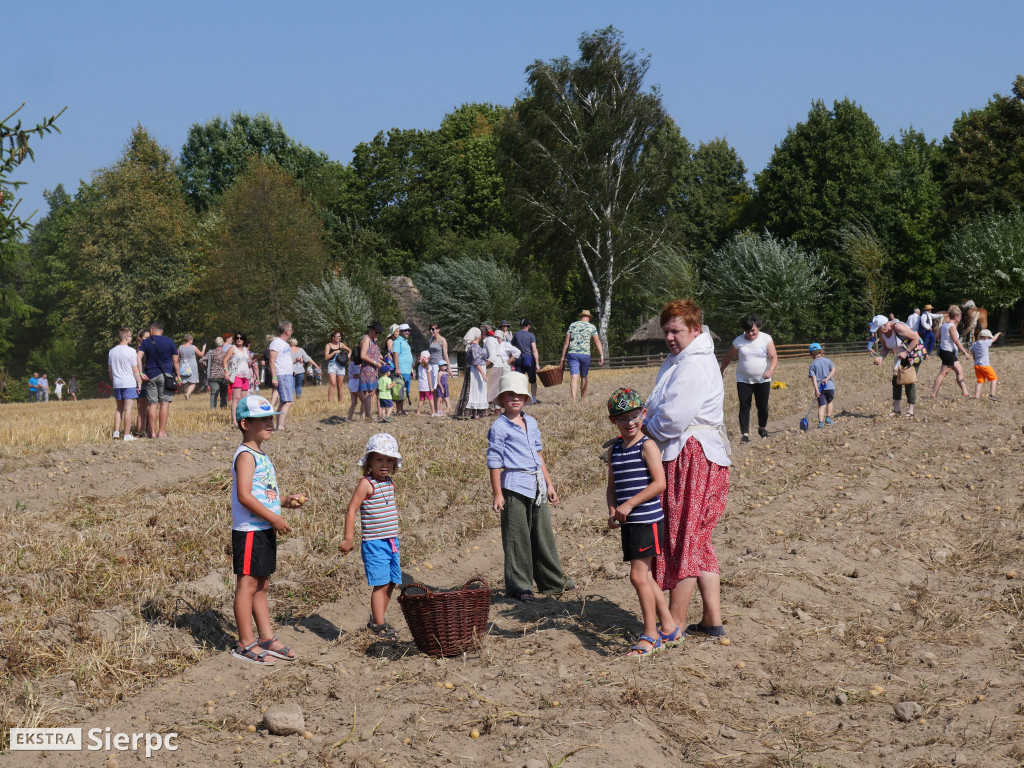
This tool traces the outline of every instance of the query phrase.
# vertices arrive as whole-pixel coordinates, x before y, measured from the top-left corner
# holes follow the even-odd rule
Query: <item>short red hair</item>
[[[675,318],[680,318],[689,329],[701,329],[702,310],[693,300],[687,299],[670,301],[661,312],[659,322],[662,327]]]

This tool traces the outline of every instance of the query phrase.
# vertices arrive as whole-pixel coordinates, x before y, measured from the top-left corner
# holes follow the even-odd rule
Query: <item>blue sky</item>
[[[652,55],[649,83],[660,86],[666,108],[693,144],[723,136],[738,150],[751,176],[762,169],[788,128],[804,119],[813,100],[853,99],[864,108],[887,137],[910,125],[939,140],[963,110],[983,106],[994,92],[1009,93],[1015,75],[1024,71],[1019,35],[1024,9],[1021,0],[962,2],[935,1],[787,2],[607,2],[603,1],[432,2],[400,0],[384,3],[224,1],[134,2],[50,2],[39,0],[4,12],[17,23],[4,35],[3,115],[26,101],[21,118],[28,123],[69,106],[59,124],[63,132],[36,142],[36,161],[22,166],[13,178],[26,181],[19,213],[47,212],[41,193],[62,182],[71,192],[94,172],[116,160],[137,122],[177,155],[191,124],[238,111],[271,114],[294,139],[347,163],[356,144],[389,127],[434,129],[445,114],[464,102],[510,103],[524,90],[524,68],[534,60],[576,55],[579,34],[612,25],[623,31],[628,45]]]

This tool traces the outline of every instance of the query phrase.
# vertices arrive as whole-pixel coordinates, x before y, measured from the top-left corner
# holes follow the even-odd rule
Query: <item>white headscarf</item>
[[[472,343],[479,339],[481,335],[481,331],[479,327],[473,327],[467,331],[463,338],[463,339],[467,344]]]

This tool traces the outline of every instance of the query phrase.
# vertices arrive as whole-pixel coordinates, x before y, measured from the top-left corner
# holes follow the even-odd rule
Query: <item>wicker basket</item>
[[[560,366],[554,366],[538,370],[537,374],[544,386],[548,387],[560,385],[563,381],[563,368]]]
[[[430,656],[456,656],[471,648],[486,633],[492,590],[484,579],[479,577],[469,580],[463,587],[447,591],[437,591],[416,582],[403,585],[398,601],[417,648]],[[424,594],[407,594],[411,590],[419,590]]]

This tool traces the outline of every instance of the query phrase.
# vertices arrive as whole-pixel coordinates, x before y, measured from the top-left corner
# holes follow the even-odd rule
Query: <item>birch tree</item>
[[[525,231],[523,235],[539,254],[546,250],[554,262],[570,258],[581,270],[596,302],[599,335],[606,346],[616,284],[637,273],[658,249],[666,234],[665,209],[679,155],[680,133],[663,108],[658,88],[646,89],[643,82],[651,61],[625,48],[619,31],[611,27],[580,36],[578,61],[563,57],[549,62],[536,61],[527,68],[527,90],[500,129],[500,144],[512,205]]]

